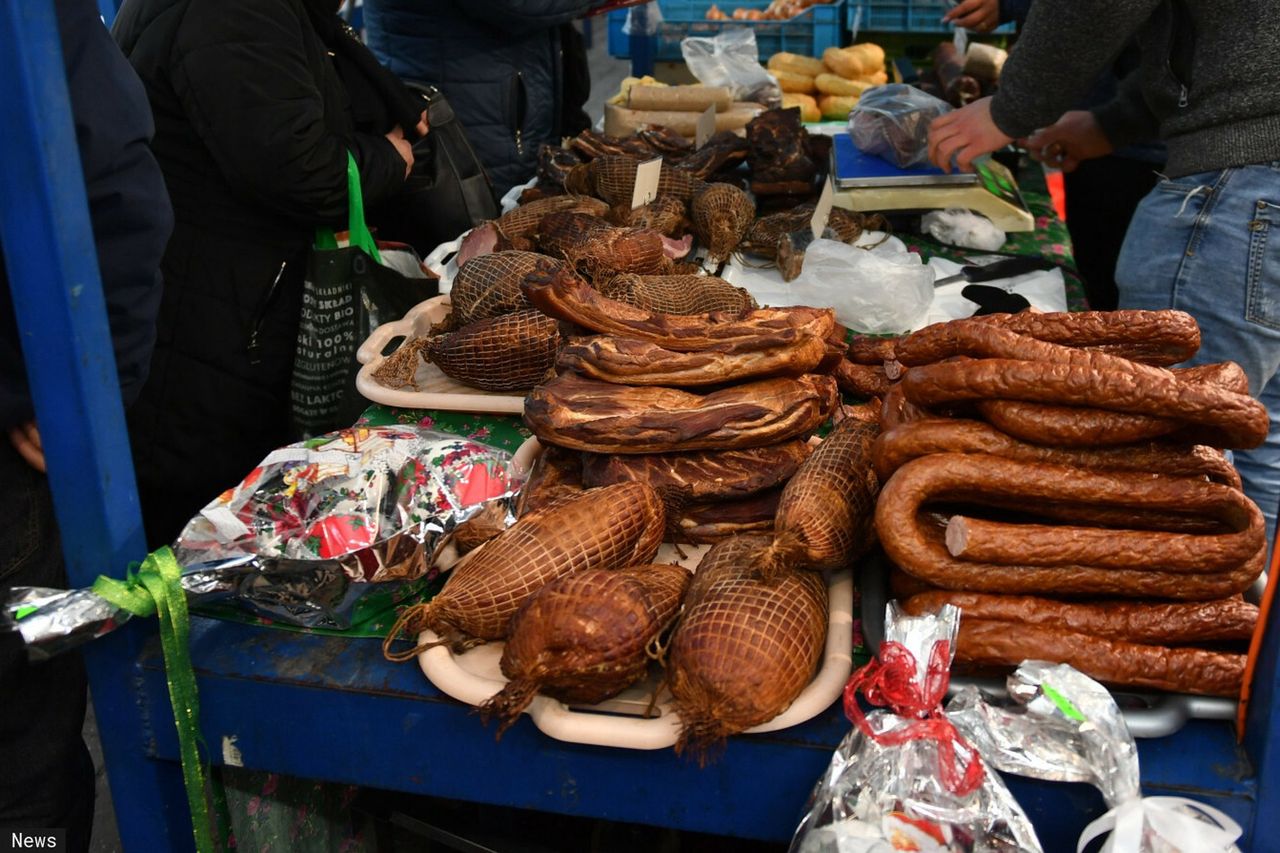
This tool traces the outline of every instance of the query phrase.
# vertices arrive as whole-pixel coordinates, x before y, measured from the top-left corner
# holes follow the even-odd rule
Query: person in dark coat
[[[337,15],[334,0],[130,0],[121,8],[113,33],[146,87],[157,125],[154,146],[173,204],[177,223],[163,261],[164,289],[151,375],[128,419],[149,546],[172,543],[190,517],[249,472],[268,452],[297,438],[290,427],[289,393],[307,257],[317,226],[345,227],[348,208],[347,159],[350,151],[359,169],[366,205],[371,207],[400,190],[413,157],[403,127],[411,137],[426,131],[419,102],[379,65]]]
[[[366,0],[364,7],[366,39],[373,52],[399,76],[436,85],[449,100],[487,172],[498,196],[535,175],[540,145],[560,142],[562,135],[563,66],[560,25],[584,14],[601,0]]]
[[[93,0],[55,0],[80,164],[54,164],[82,169],[89,212],[122,398],[127,406],[137,394],[147,374],[160,295],[160,259],[173,222],[161,172],[147,145],[153,126],[143,87],[104,27]],[[93,822],[95,783],[93,762],[81,736],[87,701],[86,675],[80,653],[72,652],[35,665],[27,662],[20,638],[0,632],[0,799],[0,838],[15,829],[63,828],[67,850],[88,850]],[[0,600],[5,600],[8,586],[66,587],[65,566],[14,314],[8,278],[0,264],[0,431],[0,479],[6,494],[6,510],[0,514]],[[49,431],[58,425],[41,423]]]

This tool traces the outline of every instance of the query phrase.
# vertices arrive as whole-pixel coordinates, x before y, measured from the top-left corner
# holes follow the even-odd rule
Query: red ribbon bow
[[[916,686],[917,661],[906,647],[894,641],[884,641],[877,658],[854,673],[844,688],[843,701],[846,715],[864,735],[885,746],[897,746],[913,740],[932,739],[938,744],[940,778],[946,788],[959,796],[965,796],[978,788],[984,777],[984,769],[979,756],[944,715],[941,705],[949,680],[950,642],[941,640],[934,644],[921,690]],[[895,714],[911,721],[905,726],[882,733],[875,733],[866,718],[856,697],[860,691],[871,705],[887,707]],[[962,772],[956,749],[957,743],[968,752],[969,758]]]

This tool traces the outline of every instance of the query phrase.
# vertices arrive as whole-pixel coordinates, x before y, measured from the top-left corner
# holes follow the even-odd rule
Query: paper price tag
[[[638,164],[634,183],[631,207],[635,209],[649,203],[655,199],[657,195],[662,163],[662,158],[658,157],[651,160]]]
[[[833,204],[833,186],[830,177],[827,178],[817,203],[811,221],[811,229],[814,240],[820,238],[826,227]]]
[[[715,132],[716,109],[714,105],[709,105],[698,118],[695,128],[695,150],[701,149]]]

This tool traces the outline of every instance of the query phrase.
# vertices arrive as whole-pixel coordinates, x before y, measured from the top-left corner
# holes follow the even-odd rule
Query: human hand
[[[1076,169],[1081,161],[1104,156],[1112,152],[1113,147],[1091,112],[1084,110],[1068,111],[1055,124],[1035,132],[1023,142],[1032,158],[1052,166],[1060,167],[1065,173]]]
[[[403,131],[398,124],[392,130],[385,135],[395,148],[405,163],[405,178],[409,176],[414,160],[411,145],[404,135]]]
[[[929,129],[929,159],[946,173],[951,173],[951,163],[953,156],[960,171],[972,171],[973,160],[979,156],[998,150],[1011,142],[1012,138],[1000,131],[991,118],[991,97],[986,97],[973,102],[962,108],[951,111],[933,120]]]
[[[419,137],[426,136],[429,131],[429,127],[427,111],[423,110],[421,113],[420,119],[416,127]]]
[[[36,425],[32,420],[17,427],[11,428],[8,433],[10,442],[22,458],[33,468],[41,473],[46,473],[46,464],[40,436]]]
[[[944,23],[953,23],[957,26],[978,32],[985,33],[994,30],[999,24],[999,0],[963,0],[948,11],[942,19]]]

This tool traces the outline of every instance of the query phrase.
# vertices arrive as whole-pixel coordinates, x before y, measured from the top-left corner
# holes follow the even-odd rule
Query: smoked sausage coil
[[[1240,641],[1249,641],[1258,618],[1258,607],[1237,597],[1212,601],[1187,603],[1107,601],[1091,602],[1066,602],[1038,597],[938,591],[913,595],[902,604],[907,614],[916,615],[934,612],[944,604],[952,604],[962,610],[962,620],[985,620],[1036,625],[1106,638],[1162,645]]]
[[[960,454],[936,454],[906,463],[884,484],[876,509],[875,526],[885,552],[898,567],[942,589],[1000,593],[1034,593],[1073,596],[1159,597],[1180,600],[1208,600],[1237,594],[1248,588],[1264,567],[1265,549],[1260,547],[1254,556],[1237,567],[1212,575],[1136,569],[1115,569],[1083,564],[1049,567],[972,562],[951,557],[941,536],[917,519],[927,503],[953,501],[980,503],[987,494],[1004,499],[1020,499],[1031,508],[1036,500],[1074,501],[1149,510],[1189,511],[1235,503],[1240,493],[1228,487],[1191,479],[1111,472],[1093,472],[1042,464],[1029,464],[997,457]]]
[[[1050,500],[1037,501],[1030,508],[1025,499],[1013,498],[985,497],[983,502],[988,506],[1026,517],[1023,521],[1043,523],[1047,521],[1065,524],[1130,531],[1137,530],[1215,534],[1230,532],[1228,528],[1211,517],[1193,513],[1183,513],[1166,510],[1147,510],[1090,505]],[[946,514],[941,525],[944,530],[951,516]]]
[[[978,401],[977,407],[987,421],[1010,435],[1038,443],[1080,447],[1108,446],[1145,440],[1176,432],[1180,426],[1177,421],[1144,415],[1133,415],[1067,406],[1004,400]],[[1248,379],[1238,364],[1228,361],[1187,368],[1173,368],[1172,372],[1182,381],[1200,382],[1243,394],[1248,394]]]
[[[1263,443],[1270,427],[1267,409],[1250,397],[1207,384],[1183,382],[1166,372],[1164,376],[1119,370],[1095,369],[1081,365],[1005,359],[982,359],[920,366],[908,372],[901,382],[906,399],[923,407],[982,399],[1006,399],[1099,408],[1111,411],[1175,418],[1188,425],[1210,428],[1222,438],[1215,446],[1251,448]]]
[[[999,314],[982,315],[971,319],[978,322],[995,325],[1013,332],[1047,342],[1076,347],[1085,347],[1153,365],[1166,366],[1184,361],[1199,351],[1200,331],[1193,317],[1185,312],[1170,310],[1121,310],[1105,311]]]
[[[1047,447],[1020,441],[987,424],[975,420],[936,418],[900,424],[883,432],[877,439],[873,454],[877,473],[884,481],[899,467],[909,460],[934,453],[983,453],[1029,462],[1038,462],[1100,470],[1139,471],[1186,476],[1206,476],[1217,482],[1240,488],[1240,477],[1221,452],[1206,446],[1181,447],[1167,444],[1149,443],[1110,448],[1087,449]]]
[[[1239,507],[1221,507],[1236,525],[1248,518],[1248,526],[1225,533],[1202,534],[1131,530],[1121,531],[1105,528],[1065,525],[1011,524],[955,515],[948,522],[945,540],[951,555],[966,560],[1009,565],[1051,566],[1081,564],[1110,568],[1155,570],[1201,574],[1230,570],[1253,556],[1265,541],[1265,529],[1261,513],[1241,492],[1230,490],[1239,500]]]
[[[1246,655],[1216,652],[1193,648],[1140,644],[1029,624],[1020,625],[1015,632],[1007,622],[961,618],[955,661],[978,666],[1016,666],[1028,658],[1065,663],[1104,683],[1132,687],[1143,687],[1182,693],[1238,697],[1243,680]]]
[[[907,367],[928,364],[956,357],[1010,359],[1051,362],[1101,370],[1127,371],[1142,376],[1167,378],[1173,375],[1168,369],[1146,365],[1116,355],[1046,342],[999,327],[970,320],[961,320],[931,325],[907,337],[895,347],[896,360]]]
[[[1107,411],[1098,409],[1010,400],[981,400],[975,404],[980,414],[992,425],[1008,435],[1030,442],[1076,448],[1105,447],[1129,444],[1168,435],[1177,431],[1182,424],[1172,419]]]

